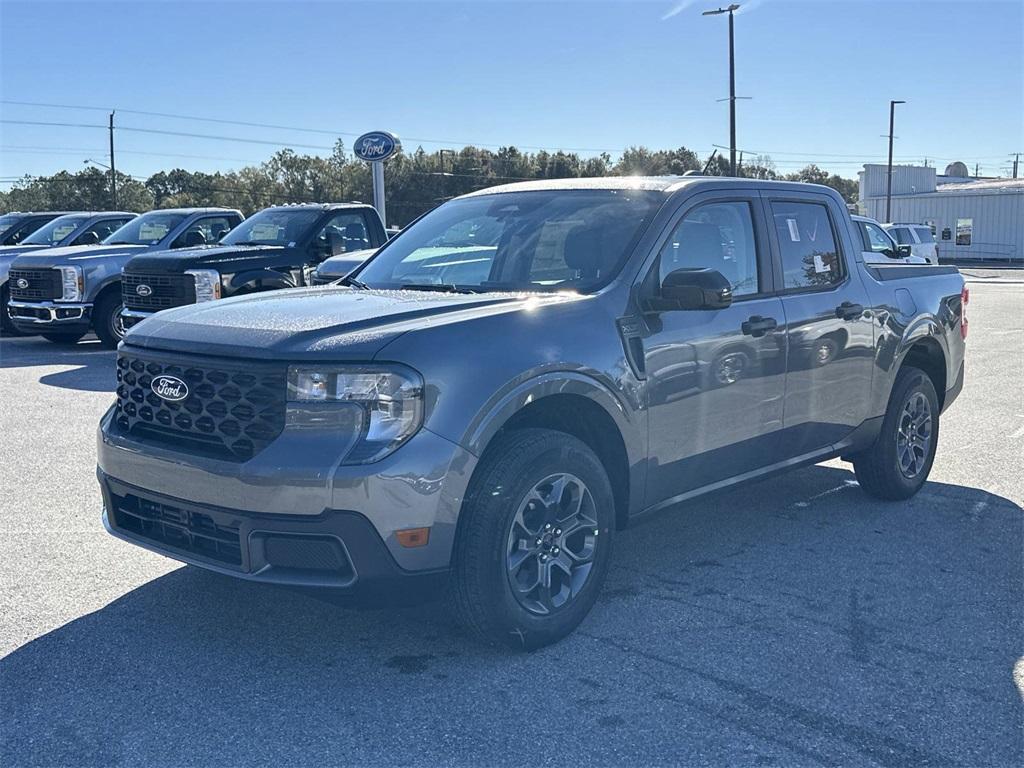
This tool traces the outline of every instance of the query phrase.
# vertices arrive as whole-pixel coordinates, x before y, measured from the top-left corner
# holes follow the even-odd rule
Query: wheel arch
[[[242,292],[254,292],[297,287],[294,281],[284,273],[268,269],[244,271],[231,276],[226,286],[229,291],[228,295],[232,296]]]
[[[568,434],[580,440],[594,451],[608,474],[615,498],[617,526],[624,527],[631,511],[639,505],[643,489],[642,434],[618,398],[598,382],[581,375],[546,375],[527,382],[504,396],[487,411],[486,415],[476,421],[465,444],[482,459],[493,445],[511,430],[530,428],[550,429]]]
[[[942,346],[934,336],[929,335],[919,337],[906,345],[902,352],[899,364],[894,371],[893,382],[901,370],[909,365],[920,369],[926,373],[934,386],[938,400],[940,412],[944,405],[948,382],[947,356]]]

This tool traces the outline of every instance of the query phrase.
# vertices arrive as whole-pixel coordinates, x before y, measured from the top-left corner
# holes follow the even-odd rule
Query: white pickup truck
[[[873,219],[853,214],[851,218],[863,241],[863,256],[865,263],[887,263],[928,264],[929,260],[913,254],[911,245],[899,245],[880,223]]]

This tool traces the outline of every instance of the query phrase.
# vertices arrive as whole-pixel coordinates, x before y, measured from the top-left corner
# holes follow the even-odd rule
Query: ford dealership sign
[[[382,131],[372,131],[361,136],[355,141],[354,152],[359,159],[370,162],[384,161],[398,152],[401,148],[399,138],[388,132]]]

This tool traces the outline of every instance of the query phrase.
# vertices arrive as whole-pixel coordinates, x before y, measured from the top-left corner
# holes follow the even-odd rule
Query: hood
[[[316,272],[322,278],[339,278],[343,277],[362,264],[375,253],[378,249],[365,249],[333,256],[323,261],[317,268]]]
[[[577,298],[556,294],[549,295],[496,293],[458,294],[435,292],[367,290],[330,286],[315,289],[301,288],[237,297],[162,311],[131,328],[124,343],[141,348],[266,359],[371,360],[379,350],[405,332],[443,322],[460,322],[496,313],[536,308],[538,304],[561,303]]]
[[[105,258],[118,255],[124,256],[144,250],[149,246],[129,245],[83,245],[53,248],[45,248],[18,256],[16,267],[21,268],[40,268],[71,265],[88,266],[90,260]]]
[[[137,272],[161,274],[180,273],[189,269],[208,267],[218,268],[221,272],[234,272],[251,260],[264,265],[268,257],[287,251],[284,246],[249,246],[209,245],[193,248],[168,250],[143,254],[132,259],[130,266],[131,272]]]
[[[11,261],[15,256],[49,247],[44,245],[28,244],[30,245],[0,246],[0,260]]]

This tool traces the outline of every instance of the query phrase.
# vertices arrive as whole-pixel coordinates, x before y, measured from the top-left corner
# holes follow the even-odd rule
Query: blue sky
[[[657,148],[686,146],[704,155],[728,139],[727,82],[727,18],[700,16],[714,1],[650,0],[627,2],[231,2],[0,2],[0,99],[91,106],[303,127],[335,132],[350,145],[355,135],[370,129],[389,129],[401,136],[407,149],[503,145],[611,152],[635,143]],[[780,171],[793,170],[811,161],[852,178],[863,161],[885,161],[889,98],[907,100],[898,110],[896,161],[981,164],[982,174],[998,174],[1008,167],[1010,153],[1024,150],[1024,5],[1022,0],[938,2],[843,0],[749,0],[736,16],[737,94],[754,98],[738,104],[738,145],[742,150],[770,154]],[[212,171],[262,161],[281,145],[330,146],[333,134],[193,121],[120,112],[119,126],[237,137],[231,141],[118,131],[119,169],[140,176],[175,167]],[[80,168],[85,157],[105,161],[106,129],[7,124],[0,122],[0,178]],[[2,103],[2,120],[106,124],[103,111],[57,109]]]

